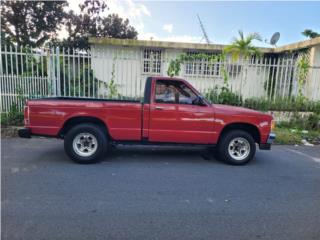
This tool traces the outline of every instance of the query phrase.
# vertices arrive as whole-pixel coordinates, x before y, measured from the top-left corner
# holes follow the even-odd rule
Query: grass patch
[[[304,139],[311,143],[318,144],[319,144],[320,138],[320,129],[316,130],[310,130],[309,129],[307,133],[302,132],[302,130],[289,128],[280,127],[276,127],[275,131],[274,131],[276,134],[276,138],[275,143],[278,144],[290,144],[288,145],[297,144],[301,144],[303,139]]]

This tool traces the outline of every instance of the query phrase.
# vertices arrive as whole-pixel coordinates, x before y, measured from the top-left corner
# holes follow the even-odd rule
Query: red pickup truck
[[[149,77],[146,81],[143,100],[141,101],[71,98],[60,97],[28,100],[24,109],[25,123],[25,128],[19,130],[19,137],[29,138],[33,135],[52,137],[64,139],[64,147],[67,154],[74,161],[80,163],[93,163],[102,159],[111,144],[177,144],[213,146],[221,159],[231,164],[240,165],[247,163],[254,157],[257,143],[261,149],[269,150],[276,135],[271,132],[273,127],[273,119],[271,115],[244,108],[216,104],[212,104],[207,100],[185,80],[176,78],[160,77]]]

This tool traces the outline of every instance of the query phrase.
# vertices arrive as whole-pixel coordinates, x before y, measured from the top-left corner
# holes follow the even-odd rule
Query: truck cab
[[[165,142],[182,143],[205,144],[215,144],[217,138],[214,123],[214,112],[211,104],[202,97],[200,93],[195,90],[189,83],[181,79],[169,78],[148,78],[146,83],[144,103],[143,104],[143,139],[147,139],[152,142]]]

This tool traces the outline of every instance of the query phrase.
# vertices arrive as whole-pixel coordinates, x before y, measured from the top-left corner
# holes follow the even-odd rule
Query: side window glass
[[[178,88],[179,94],[179,103],[182,104],[194,104],[197,98],[196,94],[186,85],[183,83],[181,83]]]
[[[168,82],[161,81],[157,81],[156,83],[155,96],[156,99],[155,99],[157,103],[177,103],[178,101],[178,96],[176,87]]]

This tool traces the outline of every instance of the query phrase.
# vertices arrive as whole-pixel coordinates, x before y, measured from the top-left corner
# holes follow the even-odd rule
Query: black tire
[[[97,125],[93,124],[79,124],[70,129],[65,137],[64,142],[64,148],[66,153],[74,162],[82,164],[90,164],[98,162],[102,159],[105,154],[107,150],[108,142],[106,133],[103,128]],[[73,142],[76,137],[80,135],[81,137],[81,133],[87,133],[91,134],[95,138],[97,145],[95,151],[92,151],[92,154],[88,156],[82,156],[77,153],[76,146],[74,148]]]
[[[240,130],[231,130],[221,136],[221,138],[219,141],[218,146],[218,150],[219,158],[227,163],[234,165],[243,165],[249,162],[254,157],[256,150],[256,146],[255,142],[253,138],[248,132]],[[240,151],[241,153],[235,153],[235,155],[230,154],[229,151],[229,145],[233,140],[240,145],[242,144],[240,143],[239,143],[239,139],[245,139],[244,144],[248,143],[250,147],[247,155],[245,154],[243,155],[243,159],[236,159],[238,156],[239,158],[242,153],[243,150]],[[234,147],[232,146],[230,151],[232,151]]]

